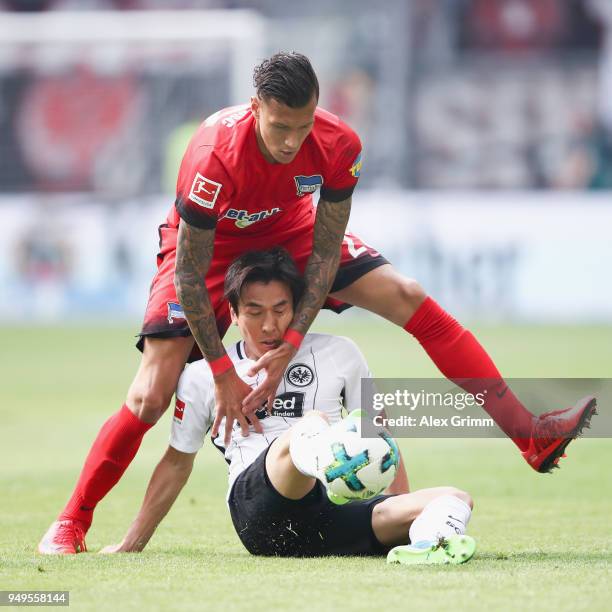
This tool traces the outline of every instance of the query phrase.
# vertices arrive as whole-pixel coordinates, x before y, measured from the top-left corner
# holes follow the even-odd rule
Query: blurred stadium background
[[[612,2],[595,0],[386,0],[385,9],[364,0],[288,3],[277,0],[1,0],[0,5],[0,211],[4,224],[0,249],[0,318],[5,324],[68,323],[84,320],[137,323],[143,310],[155,259],[158,226],[172,202],[176,172],[185,145],[196,124],[218,108],[249,100],[252,66],[277,49],[298,49],[311,57],[322,82],[321,104],[353,125],[364,141],[364,168],[350,224],[406,273],[419,279],[446,307],[466,321],[511,322],[609,323],[612,319],[612,286],[604,272],[612,266],[612,199]]]

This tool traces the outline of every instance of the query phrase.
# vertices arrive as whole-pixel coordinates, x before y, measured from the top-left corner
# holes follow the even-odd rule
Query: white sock
[[[293,426],[290,439],[289,451],[294,465],[298,471],[307,476],[316,477],[317,471],[317,459],[315,445],[320,433],[330,428],[328,421],[317,413],[301,419],[297,424]]]
[[[467,525],[471,516],[471,509],[464,501],[453,495],[442,495],[429,502],[418,517],[413,522],[409,531],[410,540],[412,544],[424,541],[432,542],[441,537],[445,538],[454,535],[463,535],[466,531]]]

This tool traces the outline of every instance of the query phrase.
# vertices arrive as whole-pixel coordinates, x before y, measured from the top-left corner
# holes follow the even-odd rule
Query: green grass
[[[189,484],[142,555],[100,556],[93,554],[56,558],[35,555],[36,543],[67,498],[91,442],[103,420],[120,405],[138,362],[130,328],[3,329],[0,368],[2,375],[0,478],[0,589],[70,589],[73,610],[217,610],[296,610],[387,609],[594,610],[608,609],[611,551],[610,522],[612,446],[608,440],[581,440],[571,445],[562,469],[550,477],[532,473],[508,440],[401,440],[412,489],[449,483],[470,491],[476,504],[470,531],[480,546],[475,559],[465,566],[420,568],[389,567],[380,559],[331,559],[311,560],[261,559],[248,556],[234,533],[225,504],[225,470],[223,460],[206,444]],[[612,327],[500,327],[474,330],[507,376],[607,377],[612,360]],[[376,376],[429,376],[437,373],[417,344],[394,328],[367,318],[326,316],[317,329],[352,336],[363,349]],[[119,540],[137,510],[151,472],[167,443],[170,413],[148,435],[126,476],[99,507],[87,541],[91,552]]]

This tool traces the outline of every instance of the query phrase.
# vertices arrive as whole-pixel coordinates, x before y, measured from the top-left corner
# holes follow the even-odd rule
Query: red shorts
[[[308,227],[290,228],[286,231],[271,233],[269,243],[258,234],[256,241],[246,236],[244,240],[216,238],[213,259],[206,277],[206,285],[215,314],[220,337],[224,336],[231,322],[228,304],[224,297],[224,278],[228,267],[237,257],[249,250],[270,248],[274,246],[283,246],[292,256],[302,273],[312,249],[313,225]],[[191,335],[178,300],[174,285],[174,278],[176,255],[176,243],[178,228],[165,224],[159,227],[160,239],[160,251],[157,256],[157,272],[152,282],[143,325],[137,347],[142,351],[145,336],[164,338]],[[368,272],[388,262],[383,256],[351,233],[347,233],[343,242],[339,269],[332,287],[332,292],[343,289]],[[328,298],[324,307],[340,312],[351,306],[333,298]],[[189,360],[201,358],[201,354],[196,346]]]

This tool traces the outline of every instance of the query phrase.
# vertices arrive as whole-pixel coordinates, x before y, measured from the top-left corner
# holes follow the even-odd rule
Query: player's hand
[[[249,435],[249,423],[242,410],[242,401],[252,392],[251,387],[238,376],[233,367],[226,372],[215,378],[215,409],[216,413],[210,436],[214,437],[218,435],[221,420],[225,417],[225,434],[224,438],[225,446],[229,445],[234,422],[236,419],[241,427],[243,437]],[[258,419],[254,413],[248,417],[258,433],[264,432]]]
[[[259,409],[263,403],[267,401],[267,411],[271,412],[274,399],[279,385],[283,375],[289,363],[297,351],[293,345],[287,342],[282,342],[280,346],[267,352],[259,358],[247,373],[250,376],[254,376],[261,370],[266,370],[266,377],[261,384],[250,392],[244,399],[242,403],[242,410],[244,414],[254,415],[255,410]]]
[[[139,552],[138,550],[125,547],[123,543],[112,545],[106,546],[100,550],[98,554],[110,554],[126,552]]]

